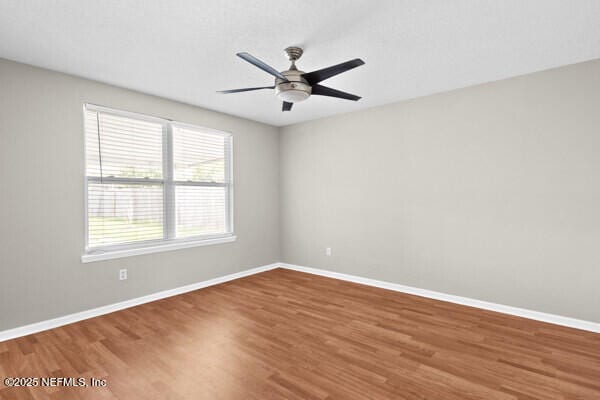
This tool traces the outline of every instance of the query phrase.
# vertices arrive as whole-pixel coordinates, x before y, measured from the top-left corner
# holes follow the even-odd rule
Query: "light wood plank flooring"
[[[106,379],[107,388],[80,387],[8,388],[0,382],[0,399],[325,399],[490,399],[600,399],[600,335],[467,307],[287,270],[278,269],[21,338],[0,343],[0,377],[92,377]]]

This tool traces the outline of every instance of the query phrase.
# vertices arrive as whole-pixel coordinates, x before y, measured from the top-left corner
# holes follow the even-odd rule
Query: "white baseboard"
[[[276,263],[227,275],[204,281],[180,287],[163,291],[140,297],[84,311],[19,327],[2,331],[0,331],[0,342],[11,339],[24,336],[91,318],[146,303],[166,298],[233,280],[277,268],[280,264]]]
[[[279,265],[283,268],[342,280],[395,291],[419,296],[484,309],[544,322],[588,331],[600,333],[600,323],[582,320],[515,307],[474,299],[442,293],[408,286],[351,275],[329,271],[316,268],[280,263]]]
[[[569,327],[593,332],[600,333],[600,323],[582,320],[551,314],[514,307],[463,297],[387,282],[314,268],[282,263],[276,263],[259,267],[172,289],[72,314],[7,330],[0,332],[0,342],[58,327],[135,306],[226,282],[273,269],[278,267],[352,282],[434,299],[498,312]]]

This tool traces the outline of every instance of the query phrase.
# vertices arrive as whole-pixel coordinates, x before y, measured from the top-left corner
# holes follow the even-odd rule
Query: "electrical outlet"
[[[127,269],[120,269],[119,272],[119,280],[127,280]]]
[[[327,247],[325,250],[325,252],[326,256],[330,256],[332,255],[332,251],[331,247]]]

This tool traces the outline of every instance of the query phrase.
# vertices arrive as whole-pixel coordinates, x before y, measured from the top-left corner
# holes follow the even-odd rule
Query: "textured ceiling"
[[[279,126],[346,112],[583,61],[600,57],[600,0],[474,0],[406,1],[295,0],[211,1],[189,0],[168,1],[146,0],[92,1],[88,0],[1,0],[0,5],[0,57],[89,78]],[[220,89],[271,85],[271,76],[236,57],[235,52],[247,51],[280,70],[287,69],[289,64],[282,50],[289,45],[299,45],[306,50],[297,66],[306,72],[360,56],[367,64],[326,81],[325,85],[363,96],[359,103],[317,96],[295,105],[292,112],[281,113],[281,103],[270,90],[227,95],[214,93]]]

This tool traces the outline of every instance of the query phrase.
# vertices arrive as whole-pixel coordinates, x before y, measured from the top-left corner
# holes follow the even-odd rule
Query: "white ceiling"
[[[62,0],[1,0],[0,5],[0,57],[77,75],[279,126],[374,106],[596,58],[600,58],[600,0],[403,0],[293,0],[212,1],[190,0]],[[329,80],[322,84],[363,96],[359,102],[316,96],[295,105],[292,112],[281,113],[281,104],[270,90],[226,95],[216,94],[217,89],[272,85],[272,77],[235,56],[236,52],[247,51],[280,70],[287,69],[289,64],[282,50],[289,45],[299,45],[306,49],[298,67],[306,72],[358,57],[367,64]]]

